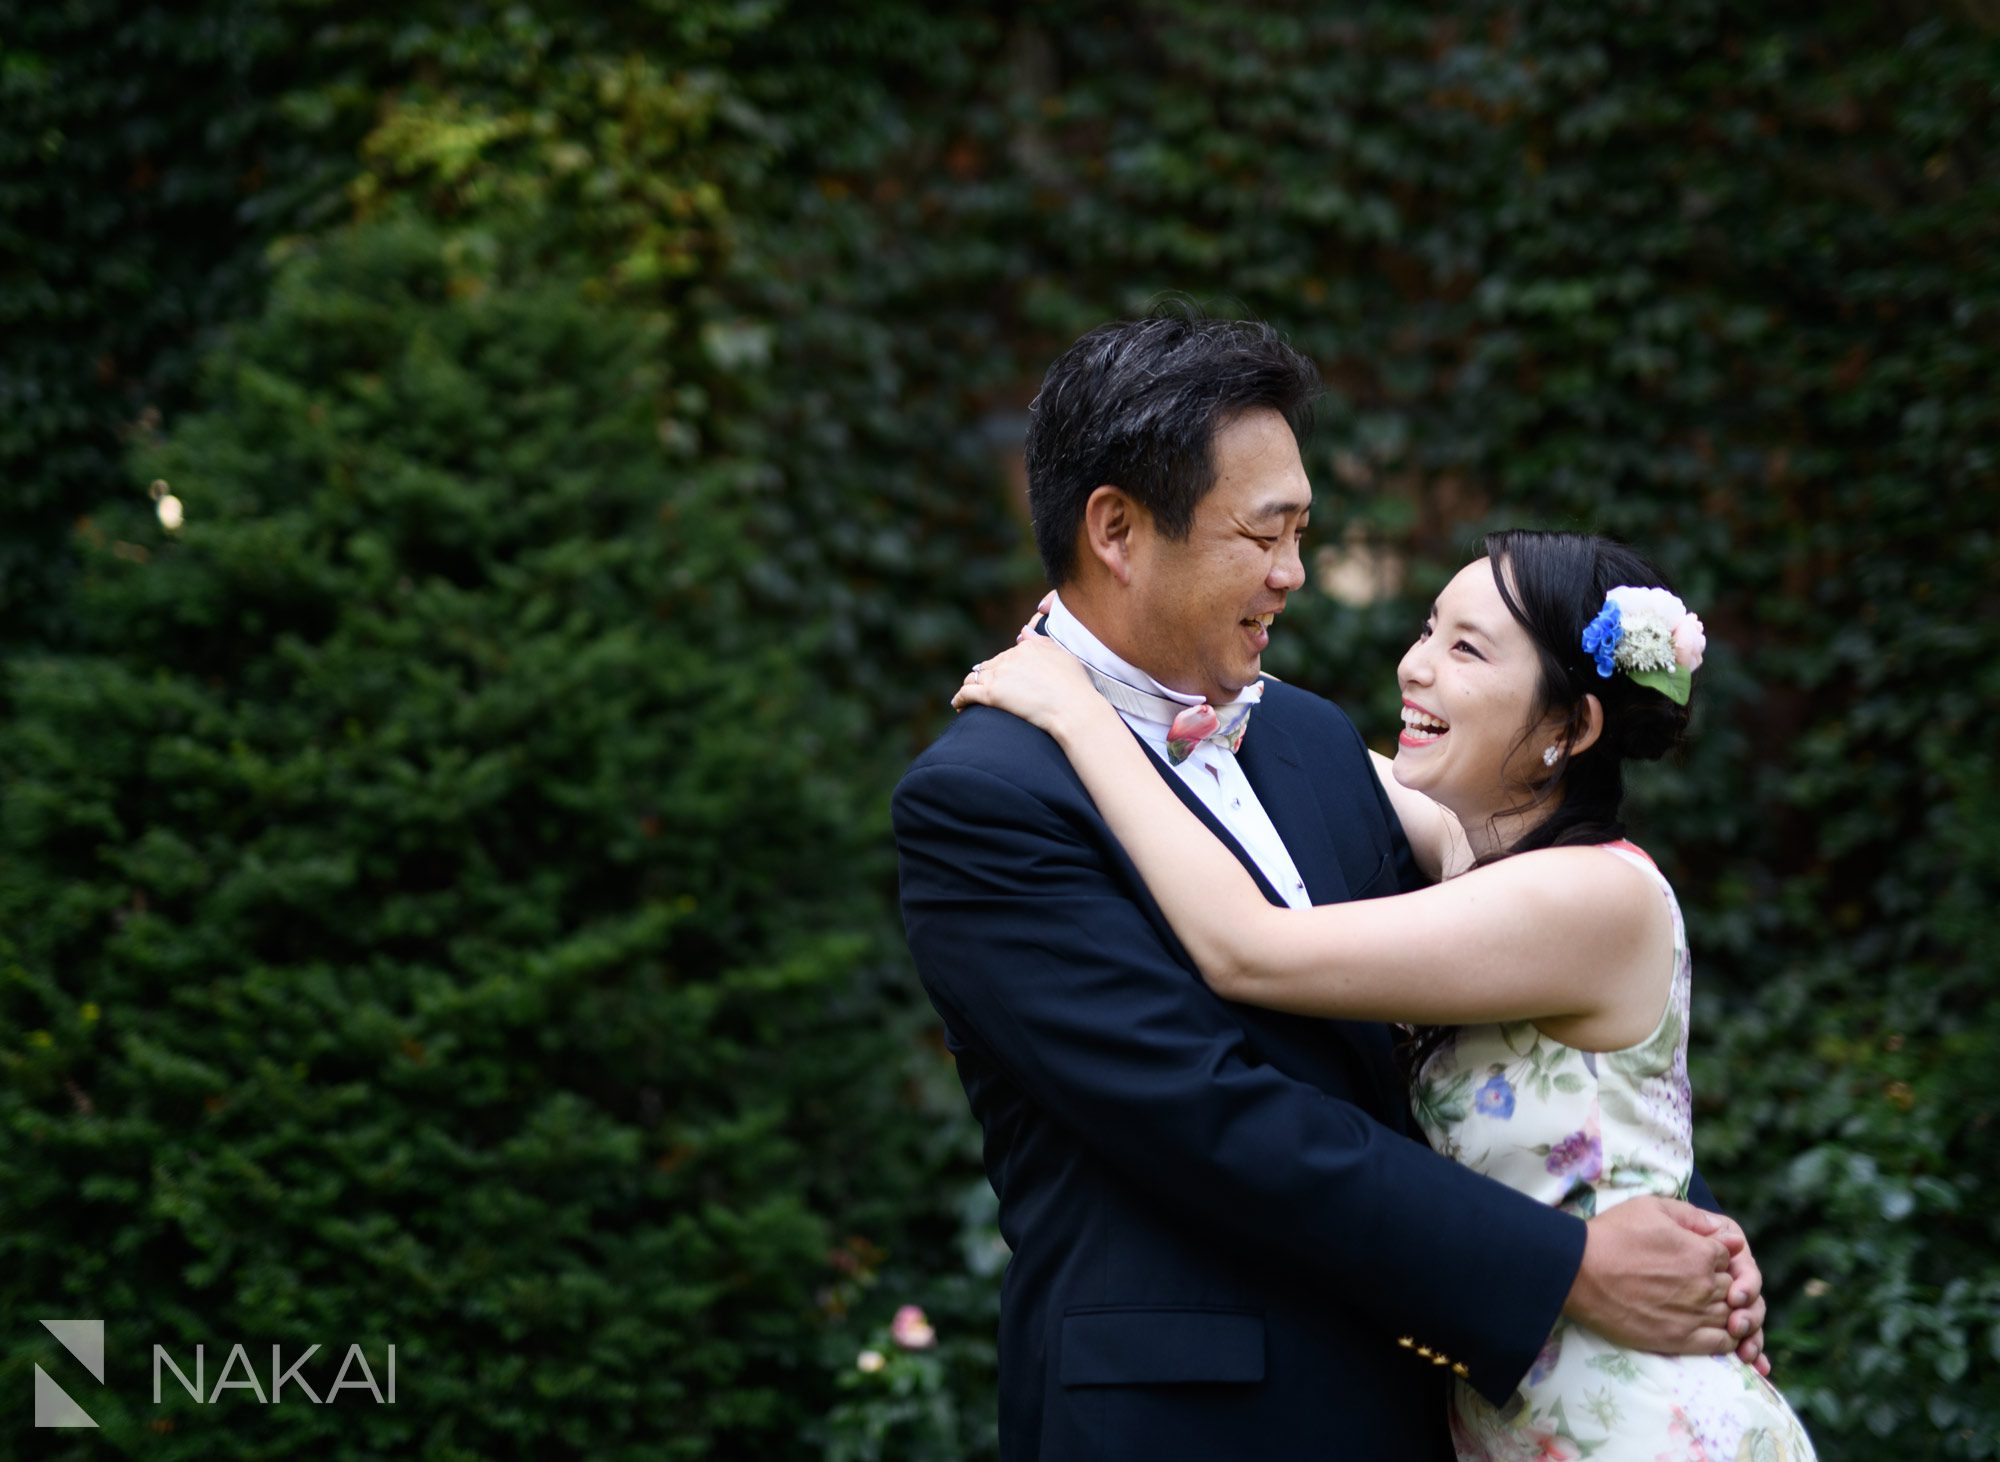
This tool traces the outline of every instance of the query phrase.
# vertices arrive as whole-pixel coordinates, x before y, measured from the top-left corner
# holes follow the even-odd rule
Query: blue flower
[[[1623,634],[1620,609],[1616,603],[1608,599],[1599,613],[1585,629],[1582,636],[1582,647],[1594,656],[1598,675],[1602,678],[1609,678],[1614,672],[1616,651]]]
[[[1552,1333],[1533,1363],[1527,1381],[1528,1386],[1540,1385],[1553,1371],[1559,1360],[1562,1348],[1563,1332],[1558,1327]]]
[[[1475,1110],[1482,1114],[1505,1120],[1510,1119],[1515,1109],[1515,1093],[1502,1073],[1496,1072],[1476,1091],[1474,1099]]]

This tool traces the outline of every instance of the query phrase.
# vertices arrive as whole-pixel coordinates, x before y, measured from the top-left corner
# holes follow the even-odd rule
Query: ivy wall
[[[2000,19],[1983,6],[1588,3],[1316,6],[655,3],[586,14],[558,4],[78,3],[0,25],[0,649],[0,1303],[0,1391],[79,1374],[34,1318],[104,1316],[108,1383],[72,1388],[116,1450],[149,1454],[975,1457],[991,1451],[991,1326],[1000,1264],[974,1134],[897,937],[886,789],[939,726],[964,664],[1007,637],[1039,590],[1017,499],[1022,413],[1046,362],[1081,330],[1173,291],[1274,321],[1320,362],[1330,386],[1313,442],[1315,587],[1285,618],[1272,668],[1343,701],[1381,745],[1395,729],[1392,668],[1430,596],[1488,525],[1597,526],[1660,557],[1712,628],[1693,749],[1640,784],[1638,829],[1681,886],[1697,954],[1697,1140],[1705,1173],[1754,1235],[1771,1284],[1777,1372],[1829,1458],[1994,1456],[2000,1429],[2000,1033],[1988,908],[2000,879],[1994,366],[2000,363]],[[151,1402],[150,1345],[399,1346],[397,1406]],[[902,1302],[927,1308],[939,1346],[899,1350],[885,1324]]]

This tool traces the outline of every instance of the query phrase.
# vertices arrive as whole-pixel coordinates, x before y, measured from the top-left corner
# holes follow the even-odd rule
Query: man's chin
[[[1215,700],[1215,704],[1226,704],[1238,699],[1245,689],[1259,682],[1261,675],[1261,660],[1253,660],[1247,666],[1241,665],[1232,666],[1216,678],[1221,692]]]

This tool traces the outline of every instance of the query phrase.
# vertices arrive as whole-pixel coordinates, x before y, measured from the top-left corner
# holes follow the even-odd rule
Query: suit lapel
[[[1298,869],[1314,905],[1345,901],[1350,892],[1339,862],[1329,821],[1323,812],[1292,740],[1267,707],[1260,706],[1251,719],[1237,756],[1241,768]]]
[[[1227,829],[1185,782],[1180,775],[1150,748],[1146,747],[1148,758],[1180,799],[1201,821],[1219,841],[1232,852],[1251,875],[1257,886],[1269,902],[1283,907],[1284,902],[1258,865]],[[1131,732],[1144,748],[1146,742],[1135,732]]]

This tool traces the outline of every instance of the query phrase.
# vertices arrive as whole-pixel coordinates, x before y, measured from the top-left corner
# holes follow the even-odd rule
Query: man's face
[[[1282,415],[1269,409],[1253,409],[1233,417],[1214,436],[1215,487],[1198,503],[1191,532],[1184,542],[1168,541],[1148,519],[1134,538],[1132,642],[1135,662],[1171,688],[1224,704],[1259,677],[1271,618],[1284,609],[1288,594],[1305,583],[1300,544],[1310,509],[1310,489],[1292,430]]]

